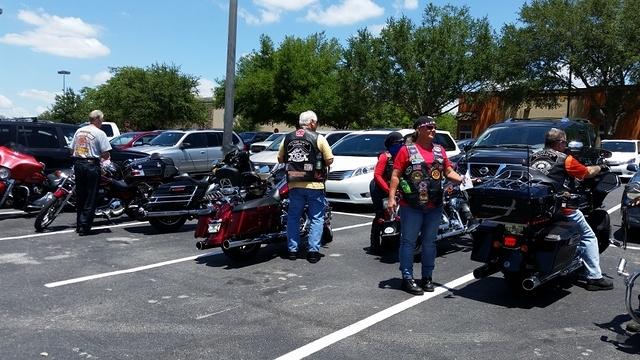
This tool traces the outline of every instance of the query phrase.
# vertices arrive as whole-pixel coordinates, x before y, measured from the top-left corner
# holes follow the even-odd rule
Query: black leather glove
[[[608,172],[610,169],[611,168],[607,165],[605,164],[601,164],[599,165],[601,170],[600,171],[601,173],[606,172]]]

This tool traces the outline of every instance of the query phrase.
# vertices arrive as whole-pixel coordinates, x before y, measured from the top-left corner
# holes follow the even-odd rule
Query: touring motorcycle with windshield
[[[473,271],[476,278],[482,278],[501,271],[509,286],[516,291],[530,291],[555,278],[575,272],[582,267],[582,261],[578,255],[578,249],[581,239],[580,227],[567,219],[565,215],[576,209],[580,209],[597,236],[600,253],[608,247],[610,239],[610,216],[602,207],[604,197],[621,184],[616,174],[605,171],[594,178],[578,181],[573,189],[557,188],[555,182],[539,169],[522,165],[510,165],[492,178],[487,178],[479,185],[469,190],[471,210],[476,217],[484,219],[473,235],[473,247],[471,259],[485,264]],[[605,150],[599,150],[598,155],[589,165],[602,163],[611,153]],[[581,144],[568,144],[578,150]]]
[[[196,243],[196,247],[201,250],[217,247],[221,247],[223,252],[233,260],[237,261],[248,260],[256,256],[262,245],[286,241],[287,214],[289,201],[288,196],[289,190],[286,179],[284,166],[280,164],[275,166],[265,180],[253,187],[243,194],[239,192],[237,187],[231,186],[217,188],[215,197],[210,207],[209,212],[200,216],[195,233],[195,238],[205,238]],[[333,241],[333,234],[331,226],[331,209],[327,203],[325,213],[321,243],[325,244]],[[308,235],[309,227],[309,219],[304,214],[299,229],[302,240]],[[242,175],[234,169],[225,169],[225,174],[219,174],[220,178],[237,179]],[[238,182],[229,181],[230,185]]]

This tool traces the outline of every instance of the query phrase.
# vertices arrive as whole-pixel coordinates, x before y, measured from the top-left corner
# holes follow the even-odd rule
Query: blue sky
[[[78,90],[86,86],[96,86],[108,80],[110,67],[129,66],[147,67],[155,62],[180,65],[182,72],[200,77],[200,96],[210,96],[216,80],[225,77],[228,16],[228,0],[185,0],[181,1],[147,0],[111,0],[103,1],[81,0],[0,0],[0,8],[4,10],[0,17],[0,116],[35,116],[50,107],[57,93],[62,92],[62,75],[57,74],[60,69],[72,72],[66,78],[66,86]],[[428,0],[238,0],[239,12],[237,34],[237,58],[257,48],[260,34],[268,34],[277,44],[287,35],[303,36],[320,31],[343,42],[364,26],[376,33],[389,17],[396,17],[403,14],[419,22]],[[468,6],[473,17],[487,17],[496,31],[505,23],[516,21],[518,11],[525,0],[437,0],[432,2],[438,5]]]

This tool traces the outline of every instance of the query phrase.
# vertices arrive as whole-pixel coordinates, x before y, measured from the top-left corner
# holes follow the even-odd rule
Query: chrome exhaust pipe
[[[444,239],[450,237],[464,234],[465,232],[465,230],[463,228],[462,230],[458,230],[445,233],[438,235],[437,234],[436,241]]]
[[[473,270],[473,274],[475,279],[479,279],[487,277],[499,271],[498,267],[494,266],[492,266],[489,264],[485,264]]]
[[[206,241],[198,241],[196,244],[196,248],[199,250],[203,250],[208,249],[213,247]]]
[[[541,285],[541,282],[537,276],[532,276],[528,278],[525,278],[522,282],[522,288],[527,291],[530,291],[536,288]]]
[[[264,235],[256,238],[249,239],[235,240],[230,240],[228,239],[223,241],[222,247],[225,249],[237,248],[238,247],[256,244],[263,244],[274,242],[281,238],[286,237],[286,231],[281,232]]]
[[[196,216],[207,215],[211,213],[211,209],[198,209],[196,210],[189,210],[167,211],[160,211],[156,212],[143,210],[144,217],[150,218],[155,217],[159,217],[182,216]]]

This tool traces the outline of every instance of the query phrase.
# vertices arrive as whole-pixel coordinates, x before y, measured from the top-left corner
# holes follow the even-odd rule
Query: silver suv
[[[210,171],[212,162],[223,158],[222,145],[223,130],[167,130],[152,140],[148,146],[140,146],[135,150],[151,154],[158,154],[172,159],[179,171],[183,173],[196,174],[206,173]],[[233,142],[240,150],[244,150],[244,144],[240,137],[234,131],[233,136]]]

